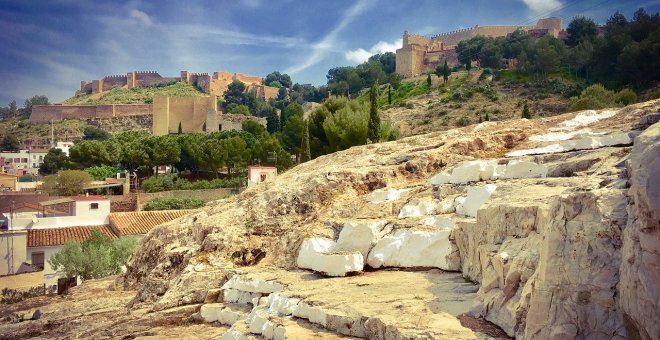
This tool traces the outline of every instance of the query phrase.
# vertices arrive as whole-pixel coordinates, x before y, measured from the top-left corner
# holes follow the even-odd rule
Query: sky
[[[543,17],[562,16],[565,27],[573,16],[585,15],[602,24],[617,10],[630,19],[637,8],[644,7],[650,14],[660,11],[660,0],[484,0],[462,1],[418,0],[208,0],[168,1],[16,0],[0,0],[0,105],[5,106],[12,100],[16,100],[20,107],[26,98],[36,95],[47,95],[53,103],[72,96],[80,87],[80,80],[100,79],[106,75],[125,74],[130,71],[157,71],[164,77],[179,76],[181,70],[211,73],[224,70],[262,76],[274,71],[286,72],[297,83],[325,84],[327,70],[334,67],[357,65],[376,53],[393,52],[400,47],[402,34],[406,30],[413,34],[430,35],[478,25],[528,25]]]

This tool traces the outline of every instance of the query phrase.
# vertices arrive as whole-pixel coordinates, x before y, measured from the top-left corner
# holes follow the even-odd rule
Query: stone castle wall
[[[152,132],[155,135],[166,135],[170,133],[177,133],[180,124],[183,133],[205,132],[218,131],[217,116],[217,100],[215,96],[203,97],[180,97],[154,96]]]
[[[111,104],[107,105],[34,105],[30,120],[31,123],[43,123],[51,121],[59,121],[65,119],[80,119],[109,118],[125,116],[131,116],[150,115],[152,112],[152,105],[148,104]]]
[[[403,35],[403,46],[396,51],[396,72],[405,77],[411,77],[421,73],[434,70],[439,63],[444,63],[444,59],[452,66],[458,66],[458,61],[455,49],[459,42],[480,35],[490,37],[499,37],[506,36],[519,29],[532,32],[534,36],[551,35],[558,38],[562,29],[562,19],[558,17],[539,19],[536,24],[532,26],[476,26],[464,29],[439,34],[429,38],[418,35],[411,35],[406,31]]]

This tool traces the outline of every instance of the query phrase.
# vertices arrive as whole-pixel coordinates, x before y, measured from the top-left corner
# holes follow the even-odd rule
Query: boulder
[[[496,185],[492,184],[487,184],[487,185],[476,187],[469,187],[467,191],[467,195],[462,203],[459,202],[456,208],[456,212],[459,214],[472,217],[477,217],[477,212],[480,207],[487,201],[496,189]]]
[[[396,230],[393,235],[389,235],[384,237],[372,248],[367,259],[367,264],[374,268],[387,267],[436,267],[445,270],[458,270],[461,264],[450,256],[454,252],[455,247],[449,239],[451,233],[451,229],[447,228],[442,230],[434,231],[410,230]]]
[[[297,266],[300,268],[309,269],[330,276],[345,276],[349,273],[362,271],[364,266],[364,259],[362,255],[359,251],[339,251],[335,250],[336,243],[332,240],[320,238],[309,238],[302,241],[297,260]]]

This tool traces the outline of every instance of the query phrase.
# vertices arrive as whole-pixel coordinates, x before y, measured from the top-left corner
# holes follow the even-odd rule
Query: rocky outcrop
[[[153,229],[143,240],[126,273],[117,282],[119,286],[138,289],[131,308],[146,305],[155,310],[194,303],[207,303],[199,318],[231,327],[224,338],[243,338],[252,334],[271,339],[312,333],[380,339],[421,337],[469,339],[497,336],[483,333],[486,328],[470,329],[458,322],[460,315],[489,320],[511,336],[523,339],[608,338],[658,338],[658,327],[654,319],[659,310],[658,243],[659,199],[658,124],[648,127],[646,116],[660,110],[660,100],[619,109],[578,113],[542,119],[511,122],[493,122],[385,143],[356,147],[301,164],[272,181],[250,188],[237,197],[210,203],[204,210]],[[265,291],[260,284],[227,284],[236,277],[277,283],[278,290]],[[415,271],[396,270],[415,267]]]
[[[657,316],[660,309],[660,150],[660,123],[656,123],[635,139],[634,145],[627,163],[628,174],[630,179],[630,187],[628,194],[630,201],[628,208],[628,222],[623,233],[622,260],[620,270],[620,283],[618,289],[620,293],[620,304],[624,314],[624,319],[629,338],[652,339],[660,337],[660,325],[657,321]]]

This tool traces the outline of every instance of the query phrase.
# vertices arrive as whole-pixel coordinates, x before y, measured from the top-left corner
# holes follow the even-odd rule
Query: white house
[[[69,156],[69,149],[75,144],[72,142],[63,142],[59,141],[61,142],[57,142],[55,148],[61,149],[66,156]]]
[[[109,224],[110,204],[110,199],[100,196],[75,196],[65,198],[52,200],[39,203],[43,211],[14,213],[14,216],[9,218],[9,230],[35,229],[60,228],[78,226],[95,226]],[[66,205],[69,211],[56,211],[49,208],[56,205]]]
[[[55,254],[68,242],[77,241],[82,242],[89,238],[93,231],[98,231],[111,238],[117,238],[109,225],[102,225],[98,226],[76,226],[60,228],[53,228],[33,229],[27,231],[27,241],[26,260],[34,266],[38,267],[43,269],[44,283],[49,290],[57,290],[58,281],[62,276],[62,274],[53,269],[48,260]]]
[[[248,187],[261,183],[274,178],[277,176],[277,168],[269,166],[248,166]]]
[[[21,150],[19,151],[4,151],[0,152],[0,158],[3,158],[5,164],[3,164],[6,169],[12,169],[17,170],[22,169],[27,170],[30,166],[30,154],[29,150]]]

